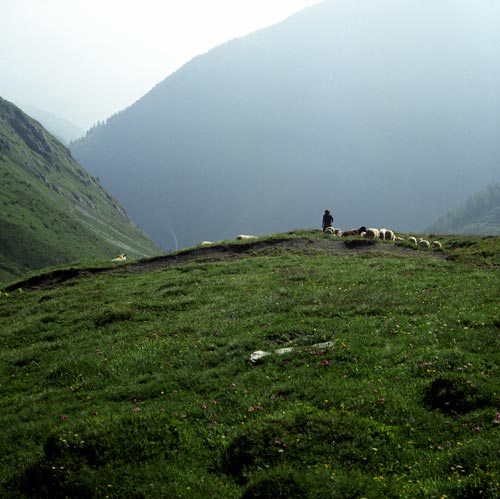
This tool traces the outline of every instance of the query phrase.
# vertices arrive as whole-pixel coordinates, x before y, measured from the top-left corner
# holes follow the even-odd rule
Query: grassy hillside
[[[444,234],[479,234],[500,235],[500,183],[496,182],[492,182],[483,190],[476,193],[471,196],[464,205],[447,213],[434,222],[427,230],[433,232]]]
[[[414,249],[405,243],[326,239],[319,231],[296,231],[250,241],[223,243],[108,268],[62,268],[4,290],[0,296],[0,496],[12,498],[159,498],[172,497],[269,498],[498,497],[500,493],[500,401],[498,360],[500,353],[500,238],[450,237],[442,240],[444,251]],[[270,354],[252,363],[251,354],[260,350]]]
[[[32,270],[82,259],[107,259],[115,257],[119,253],[126,253],[135,257],[151,255],[159,252],[159,248],[129,220],[121,205],[104,190],[97,180],[89,175],[72,157],[68,150],[37,123],[12,104],[0,98],[0,204],[0,282],[5,282]]]

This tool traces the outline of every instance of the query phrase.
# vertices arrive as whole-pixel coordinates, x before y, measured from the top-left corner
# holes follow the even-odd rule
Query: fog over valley
[[[264,233],[317,225],[324,208],[332,208],[336,223],[343,228],[365,226],[389,226],[402,231],[420,231],[449,208],[460,204],[472,193],[498,178],[500,119],[500,64],[495,54],[500,46],[500,7],[493,2],[439,0],[435,2],[381,0],[371,3],[360,1],[327,1],[305,10],[276,25],[218,47],[194,59],[151,90],[147,95],[75,144],[72,152],[124,203],[129,213],[160,245],[170,249],[178,242],[182,247],[207,239],[229,238],[240,232]]]
[[[9,70],[0,85],[0,96],[25,104],[25,111],[70,145],[73,156],[123,205],[129,217],[165,250],[234,237],[240,233],[261,234],[320,226],[323,210],[331,208],[338,228],[386,227],[405,232],[422,232],[449,210],[464,205],[469,197],[499,179],[500,153],[500,4],[494,0],[342,0],[270,2],[266,10],[260,0],[252,8],[242,0],[238,3],[248,13],[246,25],[236,14],[236,4],[220,0],[212,6],[189,0],[190,12],[177,10],[179,28],[173,29],[174,7],[149,0],[135,10],[130,2],[106,4],[98,21],[88,20],[96,2],[68,4],[57,0],[46,11],[30,0],[7,7],[3,23],[17,18],[25,5],[25,28],[31,27],[24,50],[14,50],[21,37],[13,28],[0,34],[0,56]],[[39,40],[40,64],[30,64],[27,48]],[[482,228],[487,234],[493,216],[483,203]],[[36,17],[43,16],[54,37],[45,39]],[[21,59],[30,78],[15,78]],[[88,128],[92,116],[99,116],[84,136],[76,140],[82,125]],[[77,45],[64,38],[73,22]],[[468,215],[468,232],[475,231],[474,218]],[[232,22],[232,30],[222,22],[224,11]],[[49,16],[56,6],[59,17]],[[64,71],[54,63],[64,62]]]

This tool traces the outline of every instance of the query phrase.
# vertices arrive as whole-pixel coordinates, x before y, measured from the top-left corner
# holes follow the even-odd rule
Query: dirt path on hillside
[[[71,279],[86,277],[104,273],[119,274],[140,274],[153,272],[181,264],[229,261],[241,258],[260,256],[279,256],[285,254],[294,254],[305,255],[324,254],[337,255],[349,257],[365,253],[381,256],[446,259],[446,254],[442,252],[414,249],[402,244],[362,239],[333,239],[291,238],[289,239],[259,240],[236,244],[216,243],[206,246],[189,249],[176,253],[171,253],[155,257],[117,265],[112,267],[77,269],[61,269],[27,279],[5,288],[5,291],[10,292],[20,288],[26,291],[54,288]]]

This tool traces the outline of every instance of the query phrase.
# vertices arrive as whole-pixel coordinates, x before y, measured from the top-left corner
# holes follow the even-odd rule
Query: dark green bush
[[[109,462],[116,468],[121,466],[125,469],[131,464],[140,467],[152,459],[165,458],[178,444],[177,431],[169,418],[163,415],[146,417],[139,414],[115,421],[100,422],[82,427],[82,432],[75,428],[62,433],[49,436],[45,442],[43,449],[44,453],[40,461],[26,471],[17,484],[13,487],[29,497],[44,498],[73,498],[84,499],[96,497],[96,490],[106,487],[106,467]]]
[[[425,406],[431,409],[438,409],[448,414],[464,414],[473,410],[487,405],[490,401],[489,397],[485,394],[481,394],[477,386],[471,381],[460,375],[450,374],[450,375],[439,377],[435,379],[424,389],[423,400]]]

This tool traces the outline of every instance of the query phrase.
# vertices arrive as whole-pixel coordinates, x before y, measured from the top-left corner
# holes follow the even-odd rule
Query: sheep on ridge
[[[120,254],[119,256],[111,260],[112,261],[126,261],[127,257],[127,254]]]
[[[251,235],[247,235],[241,234],[235,237],[237,238],[235,239],[240,240],[244,240],[257,238],[257,236]]]
[[[442,249],[442,243],[436,240],[432,242],[432,247],[438,249]]]
[[[396,240],[396,236],[393,230],[389,229],[385,229],[384,239],[390,241],[394,241]]]
[[[418,245],[423,248],[426,249],[430,248],[430,244],[429,241],[421,238],[418,242]]]
[[[342,233],[342,236],[346,236],[345,237],[349,236],[353,236],[360,235],[364,232],[366,232],[366,227],[363,226],[358,229],[351,229]]]
[[[412,236],[408,238],[408,242],[412,244],[417,245],[417,239],[413,236]]]
[[[366,231],[366,235],[364,236],[368,239],[375,239],[379,238],[379,229],[373,228],[368,228]]]

